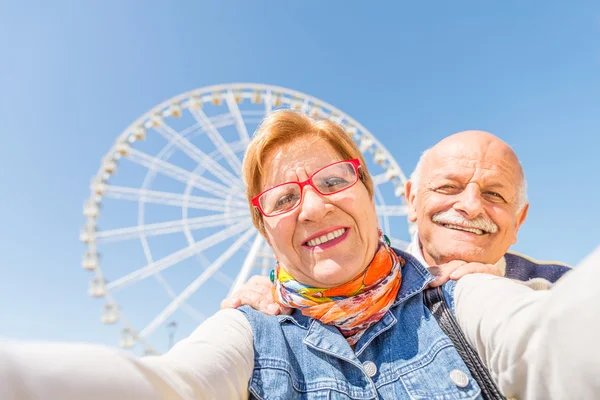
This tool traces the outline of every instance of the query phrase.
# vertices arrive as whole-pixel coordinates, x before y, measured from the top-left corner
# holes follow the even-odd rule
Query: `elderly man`
[[[458,279],[469,273],[486,273],[526,281],[531,288],[546,289],[571,268],[567,265],[554,262],[540,262],[524,256],[508,252],[509,247],[516,242],[518,230],[526,218],[529,206],[527,200],[525,176],[517,156],[508,144],[492,134],[481,131],[464,131],[445,138],[423,153],[406,187],[406,197],[409,208],[409,219],[417,224],[417,231],[408,250],[438,278],[430,286],[439,286],[451,279]],[[222,302],[221,307],[226,308],[247,304],[266,313],[276,314],[283,310],[271,300],[269,278],[255,276],[235,294]]]

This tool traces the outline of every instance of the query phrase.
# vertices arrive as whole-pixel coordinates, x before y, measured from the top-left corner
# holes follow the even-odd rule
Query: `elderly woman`
[[[288,316],[267,316],[248,307],[220,311],[165,355],[157,357],[134,358],[114,350],[86,345],[8,344],[0,347],[0,399],[28,398],[93,399],[165,398],[180,399],[204,398],[317,399],[322,398],[359,399],[471,399],[483,397],[480,387],[444,330],[424,304],[424,290],[433,277],[411,255],[392,249],[377,225],[372,182],[361,153],[347,134],[335,123],[314,120],[287,110],[271,114],[259,128],[248,149],[243,167],[254,223],[269,243],[277,259],[273,290],[280,303],[295,310]],[[547,392],[527,386],[528,366],[512,371],[520,356],[514,352],[528,342],[525,337],[503,329],[513,346],[504,350],[493,329],[501,325],[491,314],[500,309],[507,322],[515,312],[513,305],[531,297],[532,291],[524,286],[514,290],[514,303],[504,293],[518,284],[494,276],[472,275],[441,287],[446,298],[472,343],[478,348],[499,380],[505,379],[511,396]],[[493,340],[480,336],[483,327]],[[529,314],[524,323],[535,320]],[[505,364],[494,361],[499,356]]]

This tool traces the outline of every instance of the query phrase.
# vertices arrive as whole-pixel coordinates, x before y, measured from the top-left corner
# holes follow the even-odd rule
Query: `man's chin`
[[[455,243],[450,248],[442,249],[443,250],[439,253],[444,255],[439,257],[439,264],[444,264],[455,260],[459,260],[467,262],[484,262],[486,258],[486,247],[478,246],[467,243]]]

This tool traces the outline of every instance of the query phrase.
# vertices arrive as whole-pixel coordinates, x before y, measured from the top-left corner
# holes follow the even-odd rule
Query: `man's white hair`
[[[423,165],[425,160],[429,155],[432,149],[433,148],[428,148],[422,153],[414,170],[410,176],[410,180],[412,181],[413,190],[419,189],[421,177]],[[519,160],[519,166],[521,170],[521,181],[519,186],[517,203],[519,212],[523,208],[528,201],[527,190],[527,184],[523,168]]]

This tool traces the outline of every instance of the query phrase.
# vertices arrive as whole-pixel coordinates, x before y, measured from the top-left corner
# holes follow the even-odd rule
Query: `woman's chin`
[[[350,281],[354,277],[359,274],[361,267],[349,267],[347,263],[344,267],[330,260],[326,262],[320,263],[315,266],[313,270],[313,279],[320,284],[318,286],[327,287],[333,287],[338,286]]]

